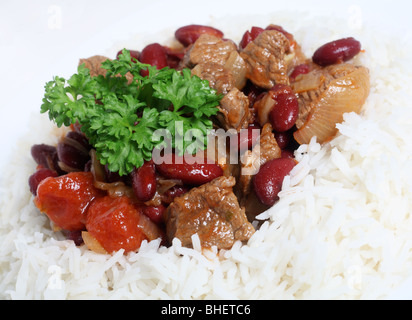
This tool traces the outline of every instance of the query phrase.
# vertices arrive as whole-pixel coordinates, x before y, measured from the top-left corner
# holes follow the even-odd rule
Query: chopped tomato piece
[[[40,211],[44,212],[55,225],[65,230],[72,231],[83,230],[85,226],[85,214],[91,202],[100,195],[100,191],[93,186],[93,177],[91,172],[73,172],[62,176],[47,178],[40,183],[37,189],[37,195],[35,199],[35,204]]]
[[[123,249],[127,252],[138,250],[143,240],[149,241],[162,236],[160,229],[143,214],[141,207],[135,206],[128,196],[114,197],[106,196],[95,200],[90,207],[87,214],[86,227],[87,231],[96,239],[105,250],[109,253]],[[146,231],[150,229],[150,234]]]

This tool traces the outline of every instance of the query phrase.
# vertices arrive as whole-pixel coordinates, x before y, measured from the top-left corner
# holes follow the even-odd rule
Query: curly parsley
[[[190,69],[185,69],[180,72],[169,68],[158,69],[131,58],[129,51],[123,50],[117,60],[106,60],[101,67],[107,70],[106,76],[90,77],[90,71],[83,65],[78,66],[78,73],[71,76],[69,80],[60,77],[56,77],[45,85],[45,94],[41,108],[41,113],[48,112],[49,116],[59,127],[63,125],[68,126],[77,122],[81,125],[81,129],[94,147],[101,163],[108,166],[109,170],[124,175],[130,173],[134,167],[141,167],[145,160],[151,160],[152,150],[162,142],[153,137],[156,129],[167,129],[174,139],[176,121],[182,121],[184,130],[197,129],[206,135],[208,129],[212,129],[211,116],[216,115],[221,97],[209,85],[207,81],[191,75]],[[186,145],[180,146],[175,144],[176,152],[183,153],[186,149]],[[141,76],[141,70],[148,70],[148,77]],[[130,75],[134,78],[130,82]]]

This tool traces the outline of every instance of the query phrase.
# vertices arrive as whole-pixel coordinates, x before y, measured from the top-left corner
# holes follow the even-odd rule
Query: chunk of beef
[[[202,79],[209,81],[209,85],[213,88],[220,94],[227,94],[235,85],[235,80],[231,72],[228,72],[223,65],[217,63],[211,62],[206,62],[196,65],[192,70],[192,75],[196,75]]]
[[[85,67],[89,69],[91,77],[95,77],[100,75],[105,76],[106,76],[106,69],[102,68],[102,63],[107,60],[111,60],[108,58],[103,56],[97,55],[93,56],[89,58],[81,59],[80,58],[79,65],[84,64],[85,64]],[[133,76],[129,71],[125,76],[128,81],[129,85],[133,80]],[[121,76],[120,74],[116,76]]]
[[[220,100],[220,105],[219,110],[220,112],[217,116],[223,127],[227,130],[233,128],[238,131],[247,128],[249,125],[249,120],[251,116],[249,109],[249,100],[247,96],[242,92],[236,88],[234,88]]]
[[[272,24],[267,27],[267,30],[276,30],[284,34],[289,41],[290,47],[289,53],[285,56],[285,60],[287,64],[288,68],[287,68],[289,76],[295,67],[301,64],[305,64],[309,61],[308,60],[303,52],[301,47],[297,42],[292,34],[288,32],[282,27],[278,25],[277,25]]]
[[[189,59],[183,59],[188,64],[187,67],[192,67],[198,64],[206,62],[211,62],[216,63],[220,65],[224,65],[232,52],[237,50],[236,45],[231,41],[225,41],[218,37],[212,35],[206,34],[202,34],[197,40],[189,50],[186,55],[188,55]]]
[[[192,75],[196,75],[208,81],[211,87],[215,89],[218,93],[225,95],[220,104],[220,113],[216,116],[226,130],[233,128],[238,131],[248,126],[251,115],[248,108],[249,102],[246,96],[240,91],[244,86],[246,82],[246,63],[237,51],[237,46],[231,41],[225,41],[220,38],[207,34],[202,34],[186,53],[181,66],[192,68]]]
[[[84,63],[86,68],[90,69],[90,75],[93,77],[100,75],[106,76],[106,70],[102,68],[101,67],[102,63],[109,59],[106,57],[98,55],[97,55],[86,59],[80,59],[79,64],[80,65]]]
[[[181,240],[183,246],[192,247],[192,242],[191,238],[195,233],[199,236],[202,246],[206,248],[215,246],[219,249],[230,249],[237,240],[244,241],[248,241],[255,231],[253,227],[247,220],[244,209],[240,208],[238,201],[231,188],[235,185],[235,178],[231,177],[220,177],[208,183],[193,189],[186,194],[175,199],[168,208],[165,215],[166,221],[166,230],[167,236],[170,241],[175,237]]]
[[[244,69],[246,65],[237,51],[236,45],[231,41],[226,41],[214,36],[205,34],[199,38],[185,56],[183,62],[186,67],[192,68],[192,75],[196,75],[203,79],[208,80],[211,87],[215,89],[218,93],[227,94],[232,88],[236,87],[240,89],[244,86],[246,81]]]
[[[285,60],[286,54],[290,52],[290,43],[286,36],[281,32],[274,30],[265,30],[253,41],[249,43],[241,53],[241,57],[244,59],[248,66],[247,78],[251,80],[256,85],[268,89],[272,88],[276,84],[284,84],[289,85],[288,68],[287,61]]]

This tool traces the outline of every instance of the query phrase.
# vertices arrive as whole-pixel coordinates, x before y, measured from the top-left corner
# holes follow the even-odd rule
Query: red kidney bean
[[[137,59],[135,60],[139,60],[140,54],[140,52],[135,50],[129,50],[131,57],[131,58]],[[122,50],[118,51],[118,52],[116,56],[116,58],[117,60],[120,54],[121,54],[123,50]],[[134,61],[133,59],[131,60]]]
[[[344,62],[349,60],[356,56],[361,50],[361,43],[352,37],[348,38],[345,38],[327,43],[316,50],[312,58],[313,62],[321,66],[326,66],[330,65]]]
[[[122,183],[128,184],[128,180],[129,176],[128,175],[120,176],[118,172],[113,172],[108,169],[108,165],[104,165],[105,179],[106,177],[105,181],[109,183],[120,182],[124,182]]]
[[[66,239],[71,240],[75,243],[76,246],[79,246],[83,244],[84,242],[82,236],[82,230],[78,230],[72,231],[62,230],[63,233],[66,238]]]
[[[90,156],[87,148],[84,147],[83,143],[81,143],[77,140],[79,134],[74,132],[70,132],[74,135],[69,135],[70,133],[64,138],[59,141],[57,145],[57,154],[60,161],[70,167],[79,170],[84,170],[86,163],[90,160]],[[70,136],[76,136],[76,139],[71,138]]]
[[[158,68],[156,69],[161,69],[167,66],[168,66],[167,55],[166,49],[161,45],[157,43],[147,45],[140,54],[139,60],[141,63],[150,64],[151,66],[155,66]],[[149,71],[145,70],[144,70],[141,72],[142,76],[147,76]]]
[[[296,164],[295,159],[285,158],[279,158],[270,161],[263,165],[253,179],[253,184],[256,195],[260,201],[264,204],[268,206],[274,205],[279,198],[278,194],[281,190],[284,178],[289,174]]]
[[[246,96],[248,97],[249,103],[249,108],[253,108],[254,103],[258,100],[258,97],[262,95],[265,91],[264,89],[255,85],[250,81],[248,81],[242,91],[243,91]]]
[[[184,184],[198,186],[214,180],[214,179],[223,175],[223,171],[221,167],[217,164],[209,164],[206,160],[202,161],[205,163],[196,163],[190,164],[185,161],[184,157],[175,155],[165,156],[165,160],[163,163],[156,165],[156,168],[159,173],[166,178],[171,179],[177,179],[181,180]]]
[[[170,68],[177,69],[179,66],[180,62],[183,58],[185,54],[185,51],[180,49],[171,48],[166,46],[164,46],[167,56],[167,63]]]
[[[285,132],[275,132],[275,138],[280,149],[282,149],[282,150],[287,148],[290,142],[293,135],[293,133],[289,130]]]
[[[288,86],[279,84],[272,88],[269,92],[271,98],[277,102],[270,113],[269,117],[271,123],[274,130],[278,132],[284,132],[290,130],[294,126],[298,116],[299,112],[299,108],[298,101],[292,89]]]
[[[264,30],[264,29],[259,27],[253,26],[250,31],[246,31],[243,36],[239,45],[243,49],[251,42],[255,40]]]
[[[31,154],[36,163],[41,166],[45,168],[54,169],[54,163],[58,164],[57,163],[57,152],[56,147],[50,145],[42,144],[37,144],[32,146],[31,150]]]
[[[75,140],[78,142],[88,151],[92,148],[88,140],[84,134],[80,132],[76,131],[69,131],[66,136],[67,137],[71,139]]]
[[[294,152],[290,150],[282,150],[281,153],[281,158],[287,158],[294,159]]]
[[[37,194],[37,188],[40,183],[45,179],[49,177],[56,177],[59,175],[53,170],[48,169],[46,168],[42,168],[40,169],[39,169],[29,177],[28,181],[30,190],[33,195],[36,196]]]
[[[156,192],[156,178],[155,167],[152,161],[146,161],[142,167],[134,169],[132,173],[132,186],[137,199],[144,202],[148,201],[152,199]]]
[[[162,202],[166,204],[167,205],[173,202],[174,200],[174,198],[181,196],[186,193],[189,192],[189,188],[182,186],[177,185],[173,187],[164,192],[162,196]]]
[[[178,41],[184,46],[186,47],[196,42],[197,39],[203,34],[207,34],[222,38],[223,38],[224,33],[219,30],[209,26],[199,25],[191,24],[193,25],[188,25],[180,28],[175,32],[175,36]]]
[[[297,66],[293,69],[293,70],[289,77],[290,77],[291,80],[295,80],[297,76],[299,76],[301,74],[305,74],[309,73],[310,69],[308,65],[306,64],[301,64]]]
[[[246,150],[248,150],[252,149],[256,141],[260,136],[260,127],[256,125],[252,124],[246,129],[242,129],[238,134],[237,132],[237,136],[236,140],[232,139],[230,139],[230,147],[233,148],[239,148],[236,150],[239,150],[241,154],[242,153]],[[242,131],[247,129],[247,132]]]
[[[160,224],[164,222],[164,212],[166,211],[166,207],[162,205],[157,205],[159,206],[147,206],[142,208],[143,214],[144,214],[153,222],[157,224]]]

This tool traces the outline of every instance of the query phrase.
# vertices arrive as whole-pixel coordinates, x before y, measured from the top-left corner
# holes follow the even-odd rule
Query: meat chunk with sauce
[[[248,110],[249,104],[248,98],[240,91],[246,84],[246,74],[247,70],[245,62],[237,50],[237,46],[231,41],[225,41],[218,37],[207,34],[202,34],[187,52],[182,62],[181,67],[187,67],[192,68],[192,74],[208,81],[211,87],[215,89],[220,94],[225,95],[220,104],[220,112],[217,117],[223,127],[227,130],[233,128],[238,131],[248,126],[251,115]]]
[[[237,46],[231,41],[226,41],[212,35],[205,34],[199,37],[192,47],[186,54],[182,63],[182,67],[187,67],[192,68],[192,75],[196,75],[203,79],[208,80],[211,87],[215,89],[218,93],[227,94],[233,88],[242,89],[246,83],[246,63],[240,56],[237,50]]]
[[[249,100],[247,96],[242,92],[236,88],[233,88],[229,93],[224,96],[220,102],[219,110],[220,112],[217,117],[221,123],[222,127],[228,130],[232,128],[239,131],[248,127],[249,125],[249,120],[251,116],[249,109]]]
[[[212,62],[220,65],[224,65],[232,52],[237,50],[236,45],[231,41],[225,41],[218,37],[212,35],[206,34],[202,34],[196,41],[186,54],[183,60],[183,67],[193,68],[195,65],[207,62]]]
[[[187,67],[192,69],[192,75],[196,75],[202,79],[209,81],[211,87],[221,94],[226,94],[234,87],[235,81],[230,71],[225,68],[225,65],[231,55],[232,52],[237,52],[235,44],[230,41],[224,41],[220,38],[209,34],[202,34],[186,53],[180,65],[181,68]]]
[[[97,55],[86,59],[80,59],[79,64],[79,65],[84,64],[86,65],[84,66],[90,70],[90,75],[93,77],[100,75],[106,76],[106,70],[101,67],[102,63],[109,59],[106,57],[98,55]]]
[[[102,63],[106,61],[107,60],[112,60],[104,56],[96,55],[91,57],[87,58],[80,59],[79,64],[80,65],[84,64],[86,68],[90,70],[90,76],[92,77],[96,77],[100,75],[105,76],[106,76],[106,69],[102,68]],[[133,76],[129,71],[125,76],[128,81],[128,85],[129,84],[133,81]]]
[[[286,36],[281,32],[274,30],[265,30],[253,41],[249,43],[241,53],[241,56],[247,64],[248,71],[246,76],[256,85],[263,88],[268,89],[272,88],[276,84],[284,84],[289,85],[288,68],[288,64],[285,56],[290,52],[290,43]]]
[[[232,51],[228,58],[224,64],[208,61],[206,61],[196,65],[192,70],[192,75],[196,75],[202,79],[209,81],[210,86],[216,90],[220,94],[227,94],[232,88],[242,89],[246,83],[246,64],[237,51]]]
[[[220,94],[227,94],[230,90],[234,88],[235,84],[235,80],[231,73],[226,70],[224,66],[217,63],[211,62],[206,62],[196,65],[192,70],[192,75],[196,75],[202,79],[209,81],[209,85],[213,88]]]
[[[202,247],[208,247],[217,246],[218,249],[228,249],[232,247],[235,241],[248,241],[255,231],[253,227],[247,220],[244,209],[240,207],[237,199],[232,189],[235,184],[235,177],[221,177],[194,189],[182,196],[174,199],[174,201],[168,208],[165,215],[167,236],[170,241],[175,237],[181,240],[183,246],[192,247],[192,235],[197,234],[200,239]]]

